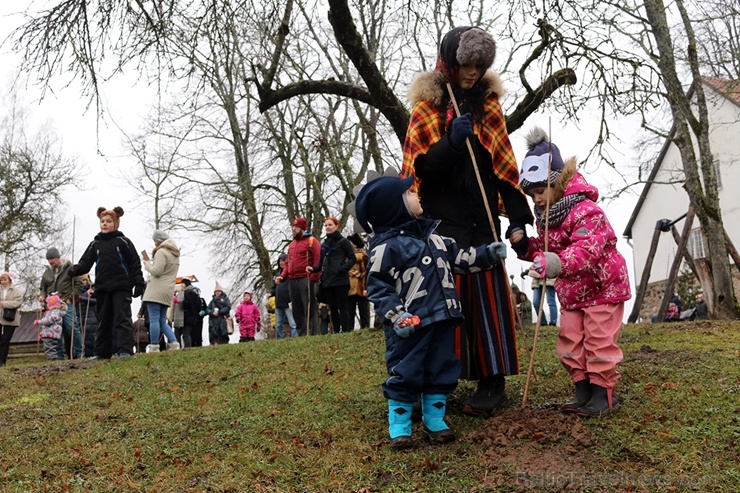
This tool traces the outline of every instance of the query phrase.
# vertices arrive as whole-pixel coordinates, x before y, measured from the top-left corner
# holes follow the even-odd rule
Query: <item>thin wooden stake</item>
[[[541,322],[541,317],[544,305],[546,294],[546,276],[541,278],[542,286],[542,291],[533,340],[532,350],[530,355],[530,359],[523,396],[521,407],[523,409],[526,407],[531,379],[534,367],[534,363],[536,352],[537,341]],[[548,252],[549,239],[548,236],[550,197],[548,192],[546,203],[545,214],[544,239],[544,254]],[[550,175],[552,160],[552,138],[551,119],[550,117],[548,134],[550,138],[550,143],[548,164],[547,185],[549,189],[551,184],[550,179]]]

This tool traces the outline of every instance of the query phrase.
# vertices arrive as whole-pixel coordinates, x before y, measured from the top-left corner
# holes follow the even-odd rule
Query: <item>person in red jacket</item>
[[[235,314],[235,319],[239,326],[240,336],[239,342],[255,341],[255,332],[260,330],[261,326],[260,315],[260,311],[256,304],[252,302],[252,292],[243,292],[243,299],[237,308]]]
[[[314,335],[319,334],[318,319],[317,315],[318,309],[315,296],[316,290],[316,284],[321,273],[310,273],[307,267],[319,264],[321,247],[320,242],[307,231],[307,219],[298,216],[292,223],[293,241],[289,244],[285,266],[282,272],[274,281],[278,284],[288,280],[293,314],[296,324],[296,329],[299,336],[310,334]]]

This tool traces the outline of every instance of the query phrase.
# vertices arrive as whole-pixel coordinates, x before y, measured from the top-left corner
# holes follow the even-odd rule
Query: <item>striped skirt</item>
[[[460,379],[474,380],[493,375],[515,375],[519,373],[519,368],[515,335],[515,317],[509,293],[508,281],[503,266],[499,265],[492,270],[469,275],[456,275],[455,279],[457,291],[465,318],[462,324],[455,329],[455,350],[462,364]]]

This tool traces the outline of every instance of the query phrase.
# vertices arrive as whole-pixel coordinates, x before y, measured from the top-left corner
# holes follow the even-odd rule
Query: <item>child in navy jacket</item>
[[[390,446],[394,449],[404,449],[413,446],[411,416],[413,405],[421,395],[424,436],[432,443],[447,443],[455,440],[455,435],[444,420],[447,396],[456,389],[461,364],[454,351],[453,330],[463,317],[450,265],[467,273],[491,268],[506,257],[506,247],[502,242],[463,250],[458,248],[453,240],[441,237],[434,232],[439,221],[419,218],[422,211],[418,196],[409,190],[413,179],[384,176],[371,181],[359,191],[355,205],[355,212],[359,223],[366,231],[375,233],[370,239],[370,258],[368,268],[368,296],[383,324],[386,341],[386,363],[389,376],[382,385],[384,396],[388,399]]]

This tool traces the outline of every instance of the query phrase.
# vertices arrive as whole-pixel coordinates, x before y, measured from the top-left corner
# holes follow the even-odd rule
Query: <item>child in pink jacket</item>
[[[235,319],[239,326],[240,336],[239,342],[254,341],[256,332],[260,330],[260,312],[258,307],[252,302],[252,292],[244,292],[242,301],[238,306],[235,313]]]
[[[62,336],[62,328],[63,318],[66,311],[66,307],[57,293],[52,293],[45,299],[46,307],[46,311],[43,317],[34,321],[34,325],[40,325],[39,339],[43,342],[44,349],[44,353],[47,359],[52,360],[57,359],[57,347],[59,340]]]
[[[598,190],[589,184],[576,170],[576,161],[573,157],[564,163],[556,146],[548,141],[543,129],[535,128],[527,137],[529,151],[523,161],[520,183],[522,188],[534,201],[538,237],[527,239],[521,230],[512,233],[510,239],[521,259],[533,261],[530,275],[555,279],[555,289],[561,304],[561,324],[556,349],[561,362],[568,372],[575,386],[575,397],[562,406],[562,411],[585,417],[598,417],[615,411],[621,405],[613,392],[619,375],[616,366],[624,357],[617,343],[624,312],[624,304],[631,296],[626,261],[616,248],[617,238],[603,210],[596,204]],[[546,220],[548,243],[546,253],[544,237]]]

